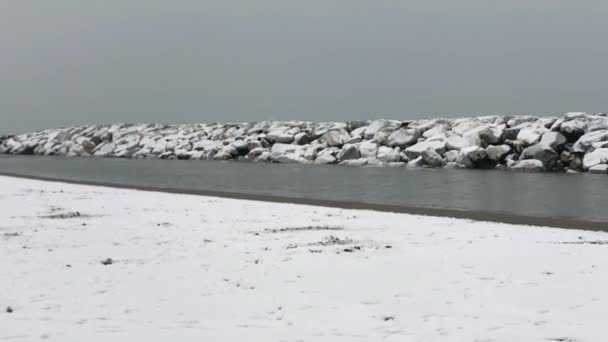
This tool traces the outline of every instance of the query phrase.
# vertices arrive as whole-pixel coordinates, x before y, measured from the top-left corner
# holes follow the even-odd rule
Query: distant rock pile
[[[0,136],[0,153],[19,155],[93,156],[97,157],[230,160],[245,159],[260,162],[334,164],[360,166],[399,166],[404,165],[422,167],[499,168],[516,170],[608,173],[608,118],[606,114],[569,113],[559,118],[527,116],[488,116],[454,119],[427,119],[403,121],[386,120],[316,123],[295,121],[279,122],[191,124],[186,125],[126,124],[86,126],[55,129],[12,136]]]

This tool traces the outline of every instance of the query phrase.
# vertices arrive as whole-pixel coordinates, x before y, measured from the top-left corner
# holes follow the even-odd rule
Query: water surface
[[[343,201],[415,207],[482,211],[531,216],[608,222],[608,178],[604,175],[544,173],[521,173],[493,170],[417,169],[402,167],[356,167],[238,162],[114,159],[94,158],[71,158],[24,156],[0,156],[0,172],[30,176],[59,178],[77,181],[171,189],[200,190],[322,200]]]

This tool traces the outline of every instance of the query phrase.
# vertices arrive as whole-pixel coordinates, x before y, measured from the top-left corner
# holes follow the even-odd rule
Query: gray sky
[[[459,0],[434,1],[380,0],[220,0],[98,0],[4,0],[0,2],[0,132],[13,132],[83,123],[148,122],[250,121],[267,119],[342,120],[380,117],[403,118],[508,113],[552,114],[575,110],[608,111],[608,42],[608,1],[535,0],[521,1]]]

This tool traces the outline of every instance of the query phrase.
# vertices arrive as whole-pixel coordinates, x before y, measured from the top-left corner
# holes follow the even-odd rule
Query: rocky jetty
[[[401,121],[385,120],[318,123],[295,121],[275,122],[189,124],[185,125],[123,124],[71,127],[10,136],[0,136],[0,153],[19,155],[85,156],[127,158],[196,159],[234,160],[245,159],[258,162],[332,164],[359,166],[401,166],[479,168],[505,168],[513,170],[608,173],[608,118],[607,114],[568,113],[560,117],[511,116],[487,116],[452,119],[439,118]]]

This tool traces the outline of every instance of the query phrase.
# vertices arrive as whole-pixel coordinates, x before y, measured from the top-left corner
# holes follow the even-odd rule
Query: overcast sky
[[[368,118],[409,118],[431,116],[455,116],[500,113],[555,114],[570,111],[608,111],[608,1],[535,0],[523,1],[455,0],[438,1],[376,0],[220,0],[91,0],[1,0],[0,5],[0,132],[14,132],[84,123],[147,122],[253,121],[266,119],[341,120]]]

